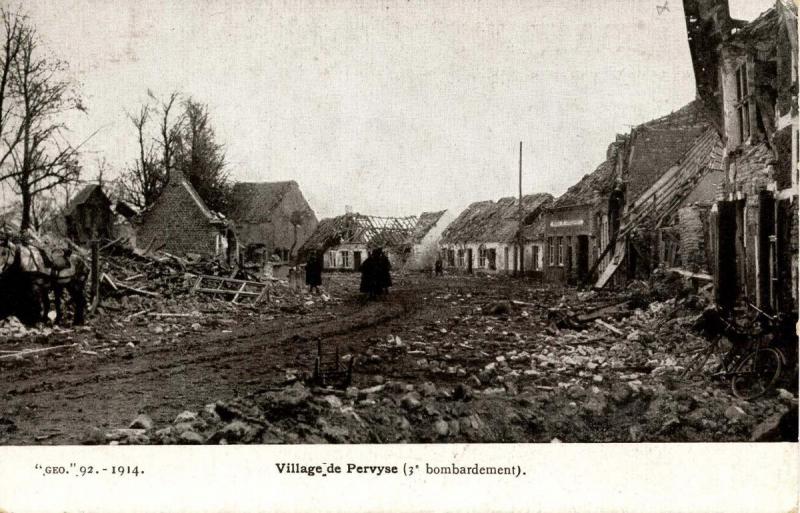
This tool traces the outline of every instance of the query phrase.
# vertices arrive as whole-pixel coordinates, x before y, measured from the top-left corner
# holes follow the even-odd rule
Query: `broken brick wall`
[[[154,249],[161,247],[165,251],[183,256],[187,253],[214,254],[216,250],[217,238],[220,228],[211,222],[180,180],[174,180],[169,183],[151,209],[144,214],[137,230],[137,244],[142,249],[149,247]]]
[[[690,205],[680,209],[678,213],[678,226],[680,242],[681,265],[686,269],[694,271],[709,270],[709,252],[709,207],[697,205]]]

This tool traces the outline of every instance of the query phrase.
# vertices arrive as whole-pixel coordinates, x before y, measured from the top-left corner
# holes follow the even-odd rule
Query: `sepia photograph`
[[[791,0],[571,0],[434,2],[32,0],[0,2],[0,446],[427,444],[714,442],[798,442],[798,185],[799,177],[797,5]],[[301,461],[278,461],[281,474],[310,472]],[[429,464],[429,474],[457,473],[456,463]]]

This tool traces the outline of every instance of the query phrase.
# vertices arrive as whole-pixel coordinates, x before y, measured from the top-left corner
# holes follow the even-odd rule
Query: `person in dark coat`
[[[368,296],[368,299],[374,299],[378,290],[377,283],[377,274],[378,260],[379,258],[377,250],[373,249],[367,258],[362,262],[360,267],[361,275],[360,291]]]
[[[308,257],[305,270],[306,278],[306,283],[309,287],[309,293],[319,293],[319,287],[321,284],[322,264],[322,260],[316,252],[311,252]]]
[[[443,273],[443,263],[441,258],[437,258],[435,262],[435,276],[441,276]]]
[[[387,255],[383,251],[382,249],[378,249],[378,261],[377,272],[378,290],[380,294],[388,294],[388,289],[392,286],[391,273],[391,265]]]

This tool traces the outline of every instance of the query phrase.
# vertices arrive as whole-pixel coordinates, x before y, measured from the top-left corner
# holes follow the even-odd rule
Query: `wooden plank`
[[[0,355],[0,359],[6,359],[10,358],[23,357],[32,354],[36,354],[55,350],[70,347],[74,347],[79,345],[75,342],[74,344],[70,344],[54,346],[44,348],[36,349],[27,349],[11,354]]]
[[[247,285],[246,283],[242,283],[240,288],[238,289],[240,290],[236,293],[231,301],[235,303],[239,297],[240,295],[244,290]]]
[[[149,291],[144,290],[135,288],[121,283],[117,283],[117,286],[120,288],[143,295],[154,297],[160,297],[160,295],[156,293]]]
[[[238,284],[245,283],[250,285],[261,286],[266,285],[266,283],[253,281],[229,278],[222,276],[218,276],[200,275],[199,278],[207,280],[213,280],[220,281],[228,283],[234,283]]]
[[[196,289],[197,292],[203,292],[213,294],[217,293],[230,295],[231,294],[240,294],[246,296],[257,296],[261,295],[261,292],[243,291],[232,289],[217,289],[201,287]]]

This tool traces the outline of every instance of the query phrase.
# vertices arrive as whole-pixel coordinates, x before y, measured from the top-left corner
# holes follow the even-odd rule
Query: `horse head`
[[[0,241],[0,274],[7,272],[14,264],[17,253],[17,247],[14,243],[7,239]]]

